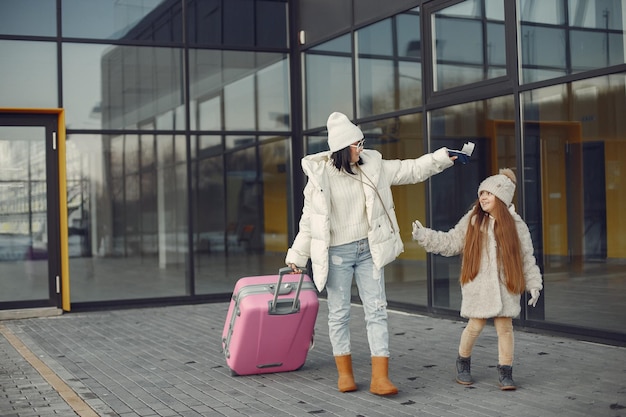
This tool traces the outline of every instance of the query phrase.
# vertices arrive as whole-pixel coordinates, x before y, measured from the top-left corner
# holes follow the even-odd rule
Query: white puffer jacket
[[[363,150],[360,155],[364,163],[358,167],[376,186],[380,199],[374,189],[364,184],[363,188],[365,196],[366,212],[369,225],[368,237],[370,249],[375,267],[380,270],[398,256],[404,249],[397,222],[391,190],[391,185],[413,184],[421,182],[453,165],[445,147],[416,159],[398,160],[384,160],[379,152],[374,150]],[[328,181],[327,168],[331,152],[327,151],[307,156],[302,161],[302,168],[308,179],[304,192],[304,205],[299,225],[299,231],[291,247],[288,251],[285,260],[287,264],[305,265],[310,257],[312,263],[313,277],[317,289],[321,292],[326,284],[328,272],[328,254],[330,238],[329,218],[330,196]]]
[[[488,228],[487,244],[483,248],[480,265],[478,274],[473,280],[461,287],[462,294],[461,317],[468,318],[517,317],[521,311],[520,300],[521,294],[511,294],[500,276],[496,254],[497,250],[493,228],[495,220],[490,217]],[[447,256],[457,255],[462,252],[472,209],[462,217],[455,227],[447,232],[437,231],[423,227],[415,230],[414,235],[415,239],[426,251]],[[514,218],[521,246],[523,272],[527,291],[533,289],[542,290],[542,277],[533,254],[533,246],[530,233],[527,225],[511,205],[508,210]]]

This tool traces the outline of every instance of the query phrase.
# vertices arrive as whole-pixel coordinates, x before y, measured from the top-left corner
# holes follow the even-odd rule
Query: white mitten
[[[531,297],[529,301],[528,300],[528,305],[535,307],[540,295],[540,291],[537,289],[533,289],[535,288],[531,289],[530,290]]]
[[[417,220],[415,220],[412,224],[412,236],[414,240],[417,240],[418,236],[418,230],[423,227],[421,223]]]

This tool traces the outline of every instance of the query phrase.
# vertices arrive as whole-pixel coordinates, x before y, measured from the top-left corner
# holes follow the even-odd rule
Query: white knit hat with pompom
[[[516,177],[513,171],[509,168],[499,169],[499,174],[491,176],[482,181],[478,189],[478,196],[480,196],[481,191],[487,191],[494,195],[499,199],[504,202],[507,207],[511,205],[515,191],[516,183]]]

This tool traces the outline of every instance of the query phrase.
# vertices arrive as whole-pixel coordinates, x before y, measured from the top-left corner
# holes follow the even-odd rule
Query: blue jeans
[[[335,246],[329,248],[329,269],[326,287],[327,291],[329,334],[334,356],[351,354],[350,329],[351,289],[353,276],[356,282],[364,310],[367,334],[370,350],[372,356],[389,356],[387,314],[387,305],[383,270],[376,270],[371,255],[367,238],[351,243]]]

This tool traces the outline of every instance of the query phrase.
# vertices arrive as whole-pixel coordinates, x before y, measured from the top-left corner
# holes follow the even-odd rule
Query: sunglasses
[[[361,150],[363,149],[364,145],[364,143],[365,139],[361,139],[357,144],[351,144],[350,146],[355,148],[360,151]]]

